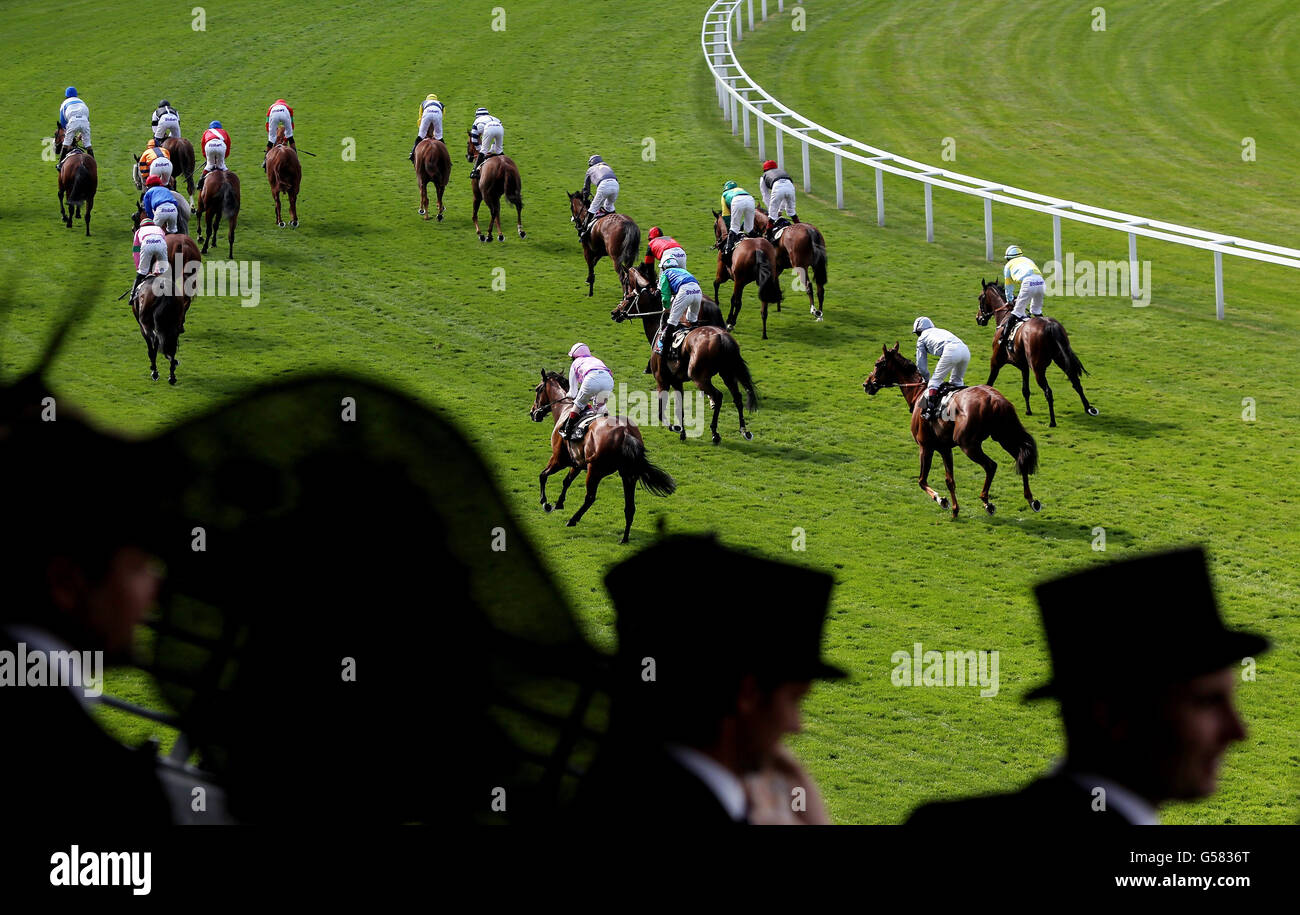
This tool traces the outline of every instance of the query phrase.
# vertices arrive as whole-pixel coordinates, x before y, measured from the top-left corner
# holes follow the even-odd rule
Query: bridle
[[[650,311],[638,312],[623,311],[619,313],[622,319],[658,316],[663,310],[662,305],[658,308]],[[628,304],[630,299],[637,298],[644,292],[651,291],[646,287],[635,287],[627,293],[624,297],[621,307],[632,307]]]

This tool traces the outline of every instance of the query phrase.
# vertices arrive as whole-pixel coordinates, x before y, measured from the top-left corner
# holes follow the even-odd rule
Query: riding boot
[[[414,153],[422,139],[421,137],[417,135],[411,151],[409,157],[409,159],[413,164],[414,160]]]
[[[89,155],[92,159],[94,158],[93,147],[94,146],[88,145],[84,148],[87,155]]]
[[[801,221],[797,215],[791,214],[790,219],[792,223],[797,224]]]
[[[264,154],[264,159],[262,165],[262,169],[265,170],[266,168],[266,162],[267,156],[273,145],[272,141],[268,141],[266,147],[266,154]]]
[[[55,157],[56,161],[56,170],[60,170],[63,157],[64,146],[61,144],[55,149],[56,155]]]
[[[294,138],[291,136],[287,138],[288,145],[296,150],[296,143]]]
[[[663,337],[662,354],[665,359],[671,360],[674,358],[672,350],[674,337],[679,329],[677,325],[669,323],[665,327]]]
[[[485,152],[479,151],[475,165],[469,176],[472,179],[477,179],[482,165],[486,158]]]
[[[201,174],[196,186],[196,192],[201,194],[203,186],[204,181],[207,176],[208,172],[205,168],[201,173]]]

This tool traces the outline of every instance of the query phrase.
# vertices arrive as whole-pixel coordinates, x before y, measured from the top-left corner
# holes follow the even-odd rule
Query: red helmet
[[[768,170],[774,169],[778,167],[778,163],[772,160],[768,160],[763,163],[762,168],[765,173]]]
[[[661,237],[663,233],[658,226],[653,226],[649,231],[648,237],[652,240]]]
[[[162,186],[164,183],[163,179],[161,175],[151,174],[146,179],[145,183],[147,187],[158,186]]]

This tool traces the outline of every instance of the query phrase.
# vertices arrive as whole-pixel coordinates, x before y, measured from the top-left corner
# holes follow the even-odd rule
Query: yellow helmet
[[[437,101],[438,99],[437,95],[431,93],[425,98],[428,100]]]

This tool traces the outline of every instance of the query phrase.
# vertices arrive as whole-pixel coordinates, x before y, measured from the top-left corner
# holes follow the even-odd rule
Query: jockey
[[[268,138],[266,148],[268,153],[274,144],[278,127],[283,126],[288,144],[296,149],[293,130],[294,118],[294,112],[284,99],[278,99],[267,109],[266,124]],[[262,166],[264,170],[266,165],[265,157]]]
[[[764,206],[770,218],[769,232],[784,225],[779,217],[782,211],[786,212],[793,223],[800,222],[795,209],[795,186],[789,174],[772,160],[768,160],[763,163],[763,174],[759,182]]]
[[[159,156],[151,161],[149,172],[149,176],[159,176],[164,185],[170,186],[173,175],[173,166],[168,157],[164,156]]]
[[[724,266],[730,272],[731,255],[736,243],[744,236],[754,237],[755,202],[751,194],[732,181],[727,181],[724,186],[721,198],[723,220],[729,231],[723,243],[722,254]]]
[[[657,259],[662,266],[665,259],[670,255],[676,257],[678,266],[684,269],[686,265],[686,254],[677,241],[673,237],[663,235],[661,229],[657,226],[653,226],[649,231],[649,242],[643,263],[650,264]]]
[[[132,302],[141,282],[150,274],[162,275],[168,272],[168,258],[165,232],[148,218],[143,218],[134,234],[132,250],[136,273],[135,279],[131,292]]]
[[[663,270],[660,281],[661,304],[669,311],[666,325],[661,336],[659,349],[667,357],[671,356],[671,347],[674,336],[684,317],[687,322],[694,323],[698,318],[703,299],[702,290],[696,278],[684,269],[674,255],[666,255],[662,262]]]
[[[912,330],[917,337],[916,360],[918,371],[928,379],[926,398],[922,406],[922,418],[931,419],[939,407],[938,388],[946,377],[954,386],[964,384],[964,375],[971,358],[969,349],[960,339],[950,332],[936,327],[928,317],[917,317]],[[928,372],[927,355],[939,356],[933,375]]]
[[[224,129],[220,121],[214,120],[203,134],[200,145],[205,157],[206,162],[199,179],[198,188],[201,192],[204,179],[210,171],[228,171],[225,160],[229,153],[231,144],[228,132]]]
[[[605,413],[604,401],[614,388],[614,380],[607,366],[599,359],[593,356],[585,343],[575,343],[568,353],[572,361],[569,376],[568,396],[573,398],[573,403],[560,430],[562,436],[576,441],[581,438],[573,432],[589,404],[600,413]]]
[[[152,137],[161,145],[162,141],[169,136],[181,137],[180,122],[179,115],[166,99],[162,99],[153,113],[151,121],[152,129]]]
[[[1004,282],[1008,303],[1013,306],[1003,331],[1003,342],[1009,344],[1012,333],[1018,322],[1026,318],[1027,309],[1034,316],[1041,316],[1045,291],[1045,281],[1037,265],[1023,254],[1019,246],[1011,245],[1005,250]]]
[[[431,137],[438,140],[443,140],[443,105],[438,99],[437,95],[430,93],[421,104],[416,140],[408,157],[413,163],[415,149],[422,140]]]
[[[136,186],[142,186],[150,175],[153,162],[160,157],[170,159],[170,152],[156,140],[151,139],[139,158],[139,166],[140,183]]]
[[[85,151],[93,157],[88,108],[85,102],[79,98],[75,87],[68,86],[65,92],[65,98],[60,107],[56,126],[64,130],[63,142],[56,150],[56,162],[61,162],[64,152],[73,148],[74,144],[79,140],[83,143]]]
[[[589,233],[596,219],[601,215],[614,212],[619,190],[619,184],[612,169],[600,155],[592,155],[589,159],[582,194],[585,200],[594,189],[594,194],[591,198],[587,220],[582,232],[584,239]]]
[[[469,132],[469,136],[478,150],[477,160],[470,174],[471,179],[477,178],[482,164],[489,155],[503,153],[504,129],[500,120],[490,114],[486,107],[478,107],[475,112],[475,118]]]
[[[150,175],[146,182],[146,190],[141,202],[145,217],[156,226],[168,232],[178,232],[178,211],[172,191],[168,189],[160,176]]]

